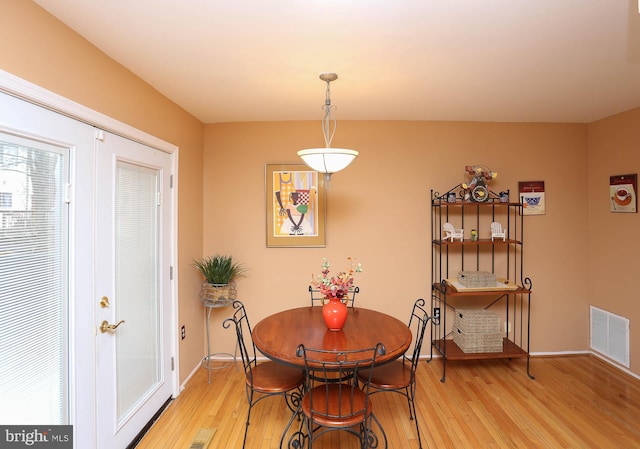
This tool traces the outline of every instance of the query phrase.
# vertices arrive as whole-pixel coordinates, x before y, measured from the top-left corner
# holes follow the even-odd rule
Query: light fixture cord
[[[331,143],[335,134],[337,126],[337,122],[335,118],[332,113],[332,111],[335,107],[331,105],[330,92],[330,82],[331,81],[327,80],[326,98],[323,108],[325,110],[325,114],[322,121],[322,126],[325,143],[326,148],[330,148]]]

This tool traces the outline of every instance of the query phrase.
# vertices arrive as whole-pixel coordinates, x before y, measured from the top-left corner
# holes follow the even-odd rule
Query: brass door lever
[[[111,324],[106,320],[105,320],[101,323],[100,328],[100,332],[104,333],[108,331],[112,331],[116,329],[122,324],[126,321],[122,320],[121,320],[116,324]]]

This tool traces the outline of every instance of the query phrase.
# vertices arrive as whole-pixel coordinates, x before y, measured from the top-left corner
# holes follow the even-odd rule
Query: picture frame
[[[526,181],[518,183],[519,198],[522,204],[522,215],[544,215],[546,212],[546,202],[544,181]]]
[[[326,190],[323,176],[303,164],[265,164],[266,231],[266,247],[322,247],[326,246],[325,226],[326,222]]]
[[[626,174],[624,175],[618,175],[610,176],[609,190],[610,204],[610,212],[615,213],[637,213],[637,174]]]

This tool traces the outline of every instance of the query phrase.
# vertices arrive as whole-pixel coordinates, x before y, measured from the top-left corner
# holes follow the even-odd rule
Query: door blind
[[[0,405],[0,424],[68,424],[68,331],[67,230],[68,214],[64,196],[67,174],[67,149],[0,133],[0,262]]]
[[[158,240],[160,236],[158,195],[159,183],[159,171],[154,169],[118,160],[116,172],[115,207],[115,279],[117,320],[126,319],[126,325],[116,333],[117,399],[117,420],[121,421],[156,387],[161,375],[160,343],[159,268]]]

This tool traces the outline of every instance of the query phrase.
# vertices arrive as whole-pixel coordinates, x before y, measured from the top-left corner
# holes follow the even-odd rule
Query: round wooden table
[[[394,317],[377,311],[349,306],[347,319],[342,331],[329,331],[322,319],[322,306],[309,306],[280,312],[265,318],[253,328],[252,337],[257,348],[269,359],[296,367],[304,368],[304,360],[296,354],[297,347],[301,344],[308,348],[330,350],[352,350],[372,348],[379,342],[383,343],[386,351],[384,355],[377,355],[376,365],[394,360],[402,355],[409,348],[412,338],[411,332],[407,325]]]

